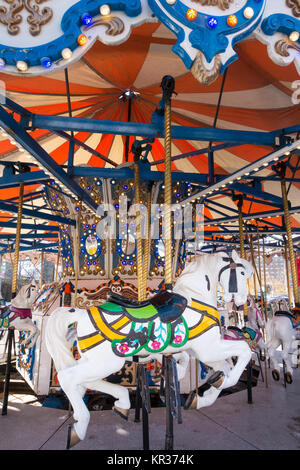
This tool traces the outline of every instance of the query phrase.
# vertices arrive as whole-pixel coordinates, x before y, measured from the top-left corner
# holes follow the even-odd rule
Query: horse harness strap
[[[14,307],[10,305],[1,310],[0,317],[0,328],[5,327],[3,328],[7,328],[10,326],[11,322],[15,320],[17,318],[24,320],[28,318],[32,319],[32,314],[31,309],[23,309],[15,307]],[[11,316],[9,315],[14,314]]]
[[[220,270],[218,278],[218,281],[220,281],[221,276],[224,271],[228,269],[230,269],[229,287],[229,291],[230,293],[234,293],[238,292],[237,285],[236,267],[240,267],[244,268],[243,264],[239,263],[235,263],[231,257],[222,257],[223,261],[230,263],[229,264],[225,266]]]

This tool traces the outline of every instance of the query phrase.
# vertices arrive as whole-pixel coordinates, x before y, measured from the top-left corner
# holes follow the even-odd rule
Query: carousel
[[[74,413],[75,423],[68,429],[67,449],[85,440],[91,415],[84,399],[87,393],[113,397],[112,412],[126,421],[133,406],[137,422],[142,409],[144,451],[149,449],[149,415],[153,394],[158,394],[166,412],[165,450],[173,449],[173,419],[182,422],[181,408],[198,410],[213,405],[223,392],[235,389],[243,376],[250,405],[258,374],[268,389],[268,374],[273,382],[283,383],[282,392],[293,386],[293,375],[299,364],[300,313],[299,282],[300,213],[299,194],[300,125],[298,120],[300,96],[300,2],[296,0],[111,0],[40,2],[0,0],[0,221],[1,295],[0,334],[4,349],[5,376],[3,383],[2,416],[7,415],[13,359],[18,372],[41,401],[63,393]],[[24,261],[36,266],[30,277],[22,275]]]

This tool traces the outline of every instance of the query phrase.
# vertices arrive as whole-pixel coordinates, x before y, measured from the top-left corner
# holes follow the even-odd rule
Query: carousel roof
[[[245,131],[245,135],[261,135],[298,125],[300,118],[300,107],[293,103],[294,83],[299,76],[294,64],[282,68],[269,59],[267,47],[251,37],[237,46],[239,59],[229,66],[226,73],[208,86],[200,84],[171,50],[176,41],[176,37],[159,22],[136,27],[127,41],[117,46],[107,46],[99,41],[79,60],[68,67],[68,75],[63,69],[41,76],[17,76],[0,73],[0,79],[5,83],[6,97],[34,114],[62,117],[90,118],[94,120],[117,121],[136,123],[151,123],[153,115],[162,97],[161,84],[162,77],[167,74],[175,77],[175,94],[172,99],[172,125],[227,130],[231,134],[221,133],[218,141],[213,141],[214,159],[214,174],[217,181],[240,170],[273,152],[274,147],[262,138],[253,143],[237,144],[232,131]],[[219,187],[215,193],[208,194],[205,203],[206,233],[229,237],[237,233],[237,202],[232,199],[232,191],[244,194],[243,212],[246,219],[262,217],[258,225],[280,234],[282,227],[282,205],[280,181],[271,165],[251,173],[251,180],[244,175],[233,187]],[[74,138],[74,167],[91,167],[97,169],[113,168],[133,160],[131,149],[135,137],[110,133],[97,133],[89,131],[67,132],[40,128],[28,132],[59,166],[67,170],[70,138]],[[5,177],[5,170],[14,162],[17,176],[20,162],[28,163],[28,157],[6,136],[2,136],[0,148],[0,170],[2,175],[0,192],[1,244],[5,250],[5,239],[15,232],[15,215],[8,212],[6,203],[17,207],[19,188],[13,177],[11,185]],[[22,235],[27,247],[36,238],[34,228],[40,232],[48,244],[57,243],[57,222],[45,216],[50,213],[42,196],[43,182],[27,179],[25,185],[25,207]],[[192,174],[209,175],[208,149],[209,139],[197,140],[181,137],[172,139],[172,170],[187,173],[187,182]],[[296,233],[300,226],[299,183],[297,177],[299,158],[297,149],[286,157],[288,194],[292,210],[292,226]],[[164,138],[156,138],[148,157],[152,170],[164,173]],[[41,170],[36,160],[30,166],[31,173]]]

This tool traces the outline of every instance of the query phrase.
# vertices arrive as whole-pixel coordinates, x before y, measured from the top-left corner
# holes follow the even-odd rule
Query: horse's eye
[[[240,274],[245,275],[245,272],[243,271],[240,272],[242,273]]]

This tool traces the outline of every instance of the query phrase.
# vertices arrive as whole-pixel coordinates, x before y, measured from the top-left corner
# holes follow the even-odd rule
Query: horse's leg
[[[101,361],[101,353],[98,348],[96,357],[91,358],[87,358],[87,360],[79,361],[75,365],[59,371],[58,376],[59,383],[66,394],[74,410],[74,418],[77,422],[73,425],[73,429],[71,435],[71,441],[70,446],[75,445],[79,440],[83,440],[85,436],[90,417],[90,414],[83,400],[83,391],[86,384],[106,377],[113,373],[118,371],[123,367],[125,360],[116,356],[111,353],[108,359],[103,357]],[[102,351],[104,356],[106,351]]]
[[[182,380],[184,377],[186,373],[189,362],[189,356],[187,352],[183,351],[182,351],[178,353],[174,353],[173,356],[176,361],[177,371],[178,381]],[[161,365],[163,361],[163,355],[158,353],[156,354],[154,353],[144,358],[140,357],[139,359],[139,363],[146,363],[153,359],[157,360]]]
[[[287,383],[290,384],[293,382],[293,374],[292,363],[290,354],[293,338],[293,337],[289,339],[284,341],[283,340],[282,351],[282,359],[285,361],[286,365],[286,369],[285,378]]]
[[[204,397],[204,400],[202,404],[203,397],[200,397],[194,394],[193,398],[191,393],[189,397],[188,396],[186,407],[188,407],[190,401],[190,407],[195,407],[195,403],[198,410],[202,406],[208,406],[204,403],[208,402],[210,405],[215,401],[221,390],[235,385],[238,381],[241,375],[252,356],[252,352],[246,342],[242,341],[238,341],[222,340],[212,343],[211,347],[200,347],[198,352],[195,348],[196,344],[193,346],[193,350],[199,360],[209,365],[214,362],[224,361],[229,358],[236,356],[237,358],[237,362],[231,370],[225,369],[225,365],[211,377],[208,379],[207,383],[212,385],[212,388],[217,389],[218,393],[212,391]]]
[[[276,350],[280,345],[281,344],[280,340],[274,337],[269,341],[269,342],[267,346],[268,352],[272,366],[272,376],[275,381],[279,381],[280,377],[280,368],[276,355]]]
[[[29,331],[30,334],[28,338],[23,343],[25,347],[33,347],[37,340],[40,333],[39,330],[34,323],[30,320],[31,321],[27,321],[26,325],[23,326],[23,327],[25,331]]]
[[[38,328],[36,326],[32,321],[31,319],[21,319],[17,318],[11,322],[11,326],[14,326],[15,329],[19,331],[27,331],[30,333],[29,337],[24,339],[25,340],[20,341],[20,345],[22,345],[25,347],[29,346],[29,344],[32,348],[35,343],[40,333]]]
[[[105,381],[101,379],[99,379],[93,382],[85,383],[85,385],[88,389],[95,390],[105,393],[112,396],[116,399],[113,410],[124,419],[127,420],[129,411],[131,405],[129,397],[129,392],[127,388],[123,386]]]

